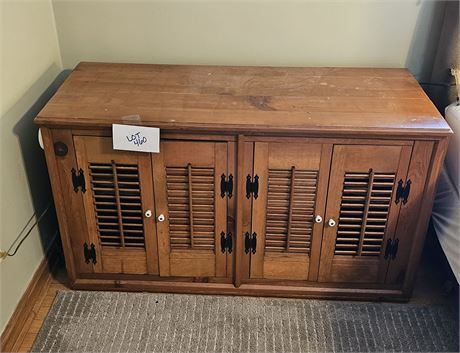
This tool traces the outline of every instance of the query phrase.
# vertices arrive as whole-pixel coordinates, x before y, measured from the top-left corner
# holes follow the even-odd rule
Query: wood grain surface
[[[412,75],[405,69],[240,67],[123,64],[93,63],[83,62],[79,64],[55,95],[35,119],[38,124],[52,126],[68,126],[84,128],[110,127],[112,123],[120,123],[159,127],[166,130],[209,131],[251,133],[262,134],[268,132],[298,135],[308,133],[312,134],[329,132],[334,135],[366,134],[411,136],[424,135],[443,136],[451,133],[450,128],[425,94]]]

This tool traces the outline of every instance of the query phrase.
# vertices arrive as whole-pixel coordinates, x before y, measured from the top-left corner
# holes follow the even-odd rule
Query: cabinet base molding
[[[89,279],[78,279],[72,284],[72,289],[83,290],[126,291],[192,294],[223,295],[259,296],[272,297],[299,298],[318,299],[336,299],[359,300],[382,301],[382,300],[404,302],[408,301],[410,297],[405,295],[403,291],[398,289],[378,289],[348,288],[300,286],[289,286],[273,285],[243,284],[237,288],[231,284],[219,283],[170,282],[164,281],[159,282],[139,280],[111,280]]]

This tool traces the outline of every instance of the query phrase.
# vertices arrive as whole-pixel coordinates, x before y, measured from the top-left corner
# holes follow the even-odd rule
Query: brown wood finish
[[[233,280],[235,264],[235,260],[236,238],[237,234],[236,227],[236,205],[237,173],[236,167],[237,163],[237,147],[235,142],[228,142],[227,147],[227,155],[228,175],[233,177],[233,192],[231,196],[227,194],[227,232],[231,234],[232,238],[232,252],[227,251],[226,254],[227,260],[226,258],[227,277]]]
[[[95,245],[98,260],[93,266],[95,272],[114,273],[137,273],[154,274],[158,273],[158,267],[156,231],[153,219],[144,216],[144,212],[154,209],[150,157],[146,154],[131,152],[127,153],[113,150],[110,138],[75,136],[74,141],[78,167],[82,169],[86,178],[88,191],[83,194],[84,206],[88,228],[87,243]],[[83,251],[83,243],[74,255],[81,258]]]
[[[429,172],[423,193],[422,200],[422,205],[415,217],[419,220],[416,227],[412,240],[412,247],[409,255],[410,261],[408,261],[403,287],[404,296],[410,297],[412,292],[415,279],[415,275],[418,263],[421,255],[430,217],[436,191],[437,182],[439,177],[448,146],[448,139],[443,139],[435,144],[431,159]]]
[[[325,182],[329,176],[329,171],[324,169],[323,174],[319,175],[320,164],[322,157],[323,145],[294,143],[289,144],[256,142],[255,145],[253,174],[259,176],[259,194],[257,199],[252,198],[252,232],[257,233],[257,246],[256,253],[251,254],[250,278],[306,280],[309,278],[311,257],[319,258],[319,247],[313,248],[312,243],[318,244],[314,236],[321,237],[322,223],[315,223],[316,210],[324,209],[325,200],[324,195],[317,194],[319,184]]]
[[[311,281],[318,281],[319,269],[321,261],[321,247],[324,229],[324,217],[326,206],[327,190],[328,190],[330,171],[330,165],[332,156],[333,146],[332,144],[323,144],[321,151],[321,158],[320,162],[318,184],[316,193],[317,197],[315,207],[315,215],[320,215],[323,219],[321,223],[316,223],[313,229],[313,234],[311,246],[309,279]]]
[[[434,146],[434,142],[416,142],[414,146],[408,174],[406,179],[412,181],[410,197],[405,205],[401,203],[397,231],[394,231],[394,239],[398,239],[398,257],[393,261],[391,261],[386,278],[387,283],[402,283],[405,277],[405,273],[410,257],[411,247],[413,243],[414,231],[419,221],[418,216],[422,203],[422,199],[424,194],[425,184]]]
[[[250,277],[250,254],[245,252],[244,237],[246,233],[252,233],[251,220],[251,209],[252,205],[251,200],[246,197],[246,179],[247,175],[253,175],[253,167],[254,147],[253,143],[247,142],[246,139],[240,136],[238,144],[239,170],[238,174],[237,205],[237,225],[236,242],[237,246],[236,251],[236,256],[237,262],[236,269],[235,286],[238,287],[242,282]]]
[[[320,268],[319,281],[324,282],[384,282],[388,261],[384,259],[385,245],[388,238],[393,236],[394,227],[399,211],[399,206],[394,204],[397,182],[406,177],[410,149],[402,146],[352,146],[336,145],[334,149],[329,186]],[[329,220],[334,220],[335,226],[328,225]],[[368,242],[363,251],[363,241]],[[372,218],[368,217],[372,211]]]
[[[381,69],[236,67],[111,64],[81,63],[35,120],[42,126],[46,156],[55,198],[69,277],[76,288],[138,290],[275,296],[384,299],[405,299],[409,297],[434,196],[436,183],[451,130],[406,69]],[[136,153],[111,150],[110,128],[113,123],[161,127],[160,153]],[[87,192],[73,191],[71,169],[82,169],[86,177]],[[259,196],[246,198],[246,177],[259,177]],[[410,178],[412,183],[408,203],[396,202],[399,181],[403,187]],[[83,254],[84,242],[95,245],[99,261],[86,263]],[[220,183],[223,174],[227,181],[231,173],[233,177],[233,194],[221,196]],[[255,252],[245,252],[245,233],[258,235]],[[53,145],[57,140],[67,144],[68,154],[56,156]],[[232,238],[232,252],[221,248],[221,233]],[[385,257],[385,252],[395,240],[399,241],[398,253]],[[334,220],[338,225],[328,226],[328,219]]]
[[[232,67],[120,64],[80,63],[60,89],[38,116],[36,123],[87,128],[108,126],[112,123],[136,124],[159,127],[168,130],[205,130],[247,133],[267,133],[280,132],[288,134],[323,134],[327,132],[339,135],[360,134],[372,134],[400,136],[419,135],[445,135],[450,129],[409,72],[405,69],[315,68]]]
[[[141,291],[204,294],[234,295],[303,298],[341,299],[368,300],[407,300],[410,298],[403,295],[402,290],[389,288],[363,288],[320,286],[298,286],[278,281],[269,285],[256,283],[250,284],[245,283],[236,288],[233,284],[217,283],[187,282],[163,282],[140,280],[77,279],[73,287],[75,289],[113,290],[132,291]]]
[[[72,136],[69,130],[52,130],[45,127],[42,132],[46,160],[52,188],[54,201],[57,212],[58,221],[65,258],[66,267],[70,280],[73,281],[77,278],[77,273],[92,271],[92,266],[87,266],[81,257],[74,257],[74,253],[77,252],[82,240],[82,235],[87,233],[87,228],[81,194],[74,193],[69,172],[77,166]],[[65,157],[56,156],[54,152],[54,142],[61,142],[65,143],[69,151]],[[71,214],[74,217],[67,217]]]
[[[166,141],[161,144],[162,153],[153,156],[156,203],[157,225],[160,242],[160,264],[168,262],[169,272],[159,272],[165,276],[227,277],[227,255],[220,251],[220,236],[221,232],[227,233],[227,196],[220,197],[220,179],[222,174],[228,175],[227,154],[227,143]],[[164,221],[157,221],[161,213],[165,216]]]

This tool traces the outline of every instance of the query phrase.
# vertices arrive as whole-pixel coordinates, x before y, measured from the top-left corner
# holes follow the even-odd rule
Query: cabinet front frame
[[[259,280],[248,280],[244,275],[245,267],[239,256],[233,256],[232,266],[233,278],[217,279],[207,284],[202,283],[192,284],[195,278],[159,278],[158,276],[140,275],[95,274],[90,271],[79,271],[79,260],[75,259],[72,242],[78,235],[76,230],[84,226],[78,194],[74,194],[71,181],[64,169],[76,164],[72,140],[74,136],[112,136],[108,127],[95,130],[52,127],[42,127],[45,154],[49,171],[58,218],[67,270],[71,285],[76,288],[95,289],[118,289],[141,290],[146,289],[179,292],[183,291],[199,293],[207,292],[249,295],[260,295],[294,297],[348,297],[402,299],[409,299],[413,284],[418,261],[420,257],[426,229],[436,188],[436,182],[442,166],[442,161],[447,149],[448,137],[436,136],[409,137],[405,140],[388,136],[378,136],[374,139],[351,134],[350,138],[277,136],[257,135],[215,134],[209,133],[192,134],[173,131],[162,132],[162,139],[175,140],[193,140],[226,141],[236,146],[234,155],[235,171],[235,196],[230,207],[235,215],[236,239],[234,253],[243,250],[242,235],[244,219],[242,203],[243,196],[237,189],[243,189],[244,183],[241,167],[250,156],[240,153],[245,142],[270,141],[286,142],[307,141],[314,143],[400,145],[411,146],[415,143],[422,145],[427,143],[433,146],[426,173],[426,179],[420,197],[420,208],[411,212],[412,223],[415,228],[413,241],[408,251],[409,259],[402,266],[406,266],[406,272],[402,283],[388,285],[323,283],[303,281],[285,288],[283,281]],[[69,151],[67,156],[61,158],[55,154],[53,144],[57,141],[68,143]],[[415,216],[419,211],[424,219],[420,220]],[[408,168],[410,173],[413,164]]]

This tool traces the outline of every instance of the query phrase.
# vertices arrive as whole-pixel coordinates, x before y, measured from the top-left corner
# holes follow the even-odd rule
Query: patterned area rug
[[[458,313],[445,307],[404,304],[237,297],[167,294],[107,292],[61,291],[57,296],[34,344],[33,351],[40,352],[259,352],[370,352],[402,351],[406,352],[459,351],[459,332]]]

